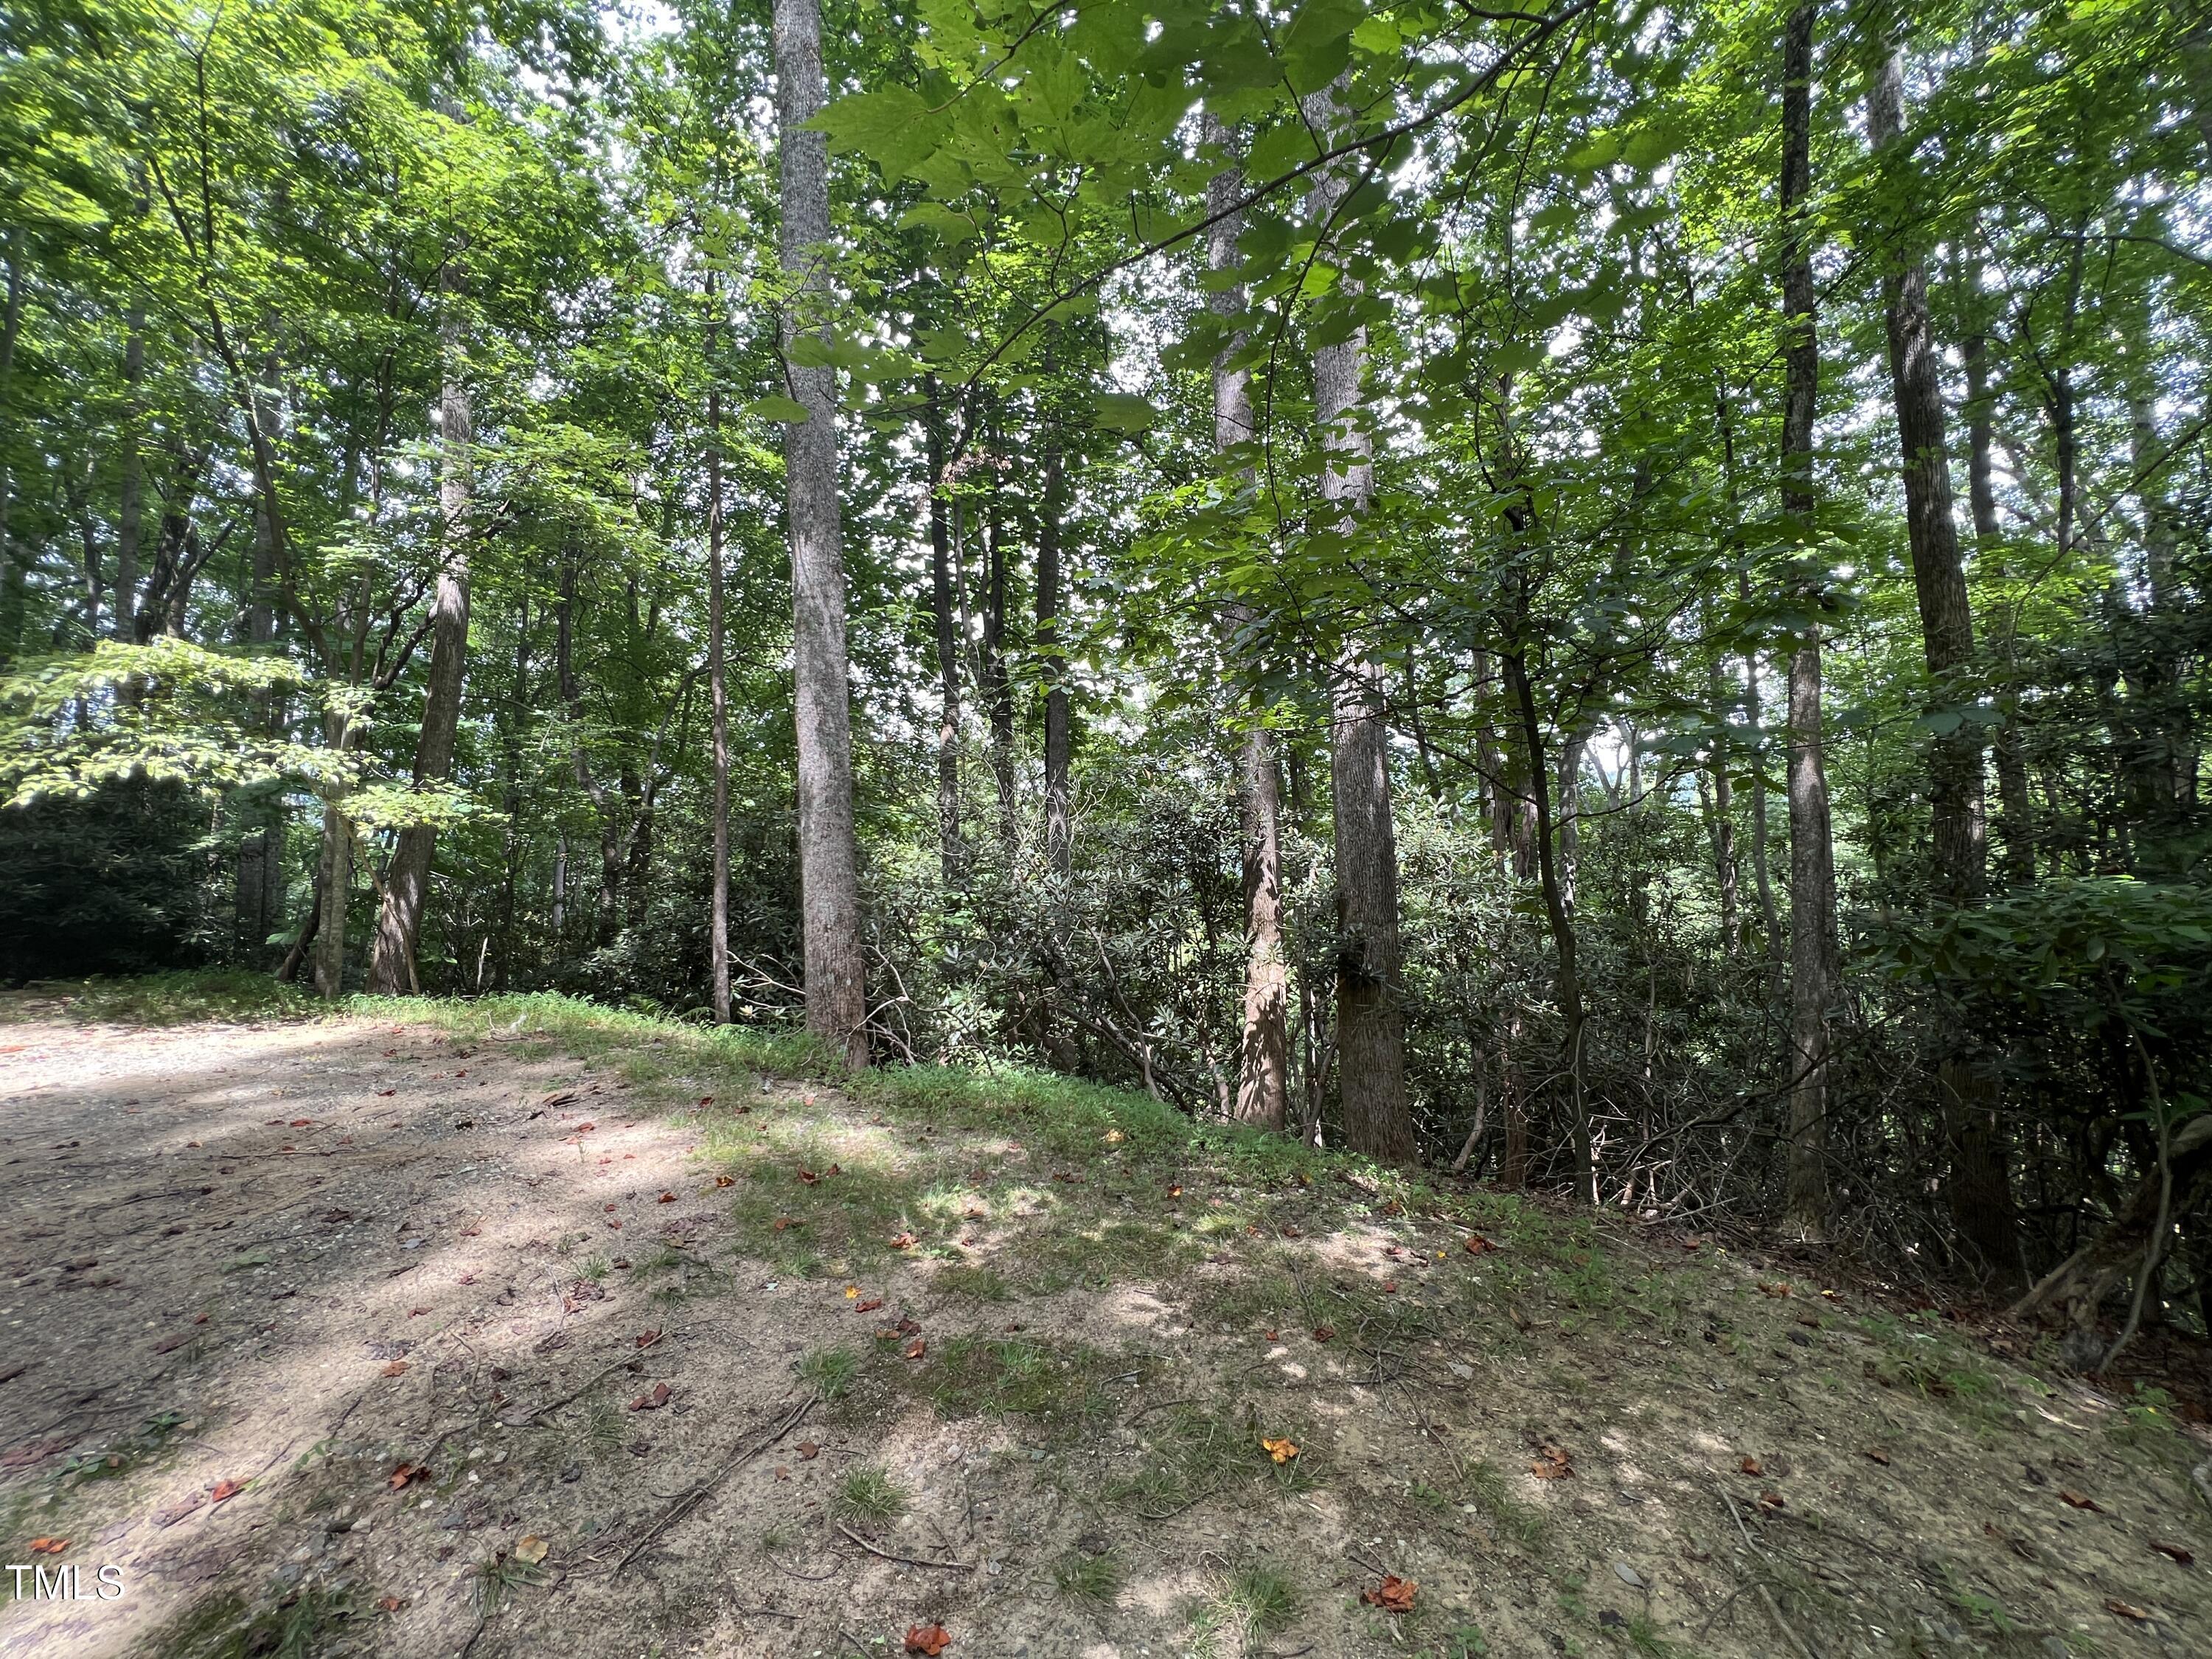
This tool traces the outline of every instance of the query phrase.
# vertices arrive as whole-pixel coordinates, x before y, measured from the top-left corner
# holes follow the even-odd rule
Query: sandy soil
[[[677,1037],[585,1053],[524,1026],[463,1034],[362,1021],[130,1030],[47,1021],[0,1025],[0,1541],[8,1564],[73,1571],[73,1601],[0,1588],[0,1655],[875,1655],[942,1626],[953,1657],[1172,1655],[2204,1653],[2212,1639],[2212,1509],[2191,1489],[2203,1433],[2160,1405],[2034,1374],[1981,1341],[1780,1264],[1506,1200],[1490,1209],[1492,1249],[1468,1251],[1469,1212],[1278,1182],[1195,1158],[1168,1184],[1109,1136],[1090,1164],[1060,1163],[986,1124],[857,1106],[823,1089],[704,1070]],[[1387,1573],[1418,1583],[1410,1612],[1374,1603]]]

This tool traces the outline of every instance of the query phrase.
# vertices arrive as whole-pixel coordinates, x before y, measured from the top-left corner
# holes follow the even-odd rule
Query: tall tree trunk
[[[1883,276],[1886,321],[1913,569],[1933,707],[1940,720],[1955,718],[1973,696],[1973,629],[1954,516],[1939,359],[1929,311],[1925,265],[1917,251],[1907,250]],[[1954,1224],[1980,1267],[2001,1291],[2016,1289],[2024,1277],[1995,1078],[1978,1061],[1967,1035],[1955,1019],[1947,1020],[1936,1082],[1954,1161],[1948,1194]],[[1929,770],[1937,897],[1952,907],[1979,904],[1985,893],[1985,866],[1982,739],[1978,721],[1959,718],[1954,727],[1933,738]],[[1868,132],[1877,153],[1904,149],[1902,52],[1885,43],[1872,69],[1868,101]]]
[[[994,420],[992,433],[993,473],[987,503],[985,530],[985,562],[980,685],[988,715],[989,762],[995,786],[1001,847],[1011,862],[1018,842],[1014,757],[1015,718],[1008,651],[1010,574],[1004,518],[1005,501],[1002,483],[1005,459]]]
[[[470,523],[473,496],[473,434],[471,406],[463,375],[464,333],[459,300],[465,278],[458,259],[450,258],[440,273],[447,313],[441,325],[445,363],[440,404],[443,565],[434,587],[431,616],[431,653],[412,776],[416,788],[443,783],[452,774],[465,672],[470,605]],[[402,827],[390,865],[368,975],[368,989],[374,994],[399,994],[420,990],[416,951],[435,842],[435,826],[423,823]]]
[[[1716,658],[1709,678],[1710,694],[1723,734],[1716,744],[1711,766],[1714,853],[1720,901],[1720,921],[1723,954],[1732,961],[1739,953],[1741,945],[1738,863],[1735,842],[1731,746],[1729,741],[1723,665]]]
[[[2020,885],[2034,881],[2035,822],[2022,745],[2014,647],[2009,622],[1997,643],[1999,723],[1994,739],[2007,881]],[[2002,572],[2004,541],[1996,504],[1993,455],[1994,398],[1988,383],[1988,343],[1985,330],[1977,318],[1966,335],[1962,352],[1967,386],[1966,416],[1969,441],[1969,499],[1978,557]],[[1971,275],[1966,287],[1966,304],[1973,305],[1978,282]]]
[[[964,880],[966,857],[962,836],[959,751],[960,692],[958,633],[947,492],[945,422],[941,391],[933,374],[926,378],[925,443],[927,465],[933,617],[940,696],[940,716],[937,749],[939,838],[941,876],[947,890],[957,890]]]
[[[343,995],[347,913],[352,875],[353,827],[337,794],[323,799],[320,853],[316,880],[320,910],[314,925],[313,981],[319,996],[333,1000]],[[325,738],[328,747],[342,759],[356,746],[352,722],[340,714],[325,716]]]
[[[1377,668],[1354,646],[1337,665],[1332,693],[1331,779],[1339,924],[1337,961],[1337,1061],[1346,1145],[1353,1151],[1393,1162],[1411,1162],[1416,1146],[1404,1074],[1404,1020],[1396,854],[1380,676]],[[1313,354],[1316,421],[1323,448],[1322,496],[1334,509],[1337,529],[1352,534],[1366,507],[1371,484],[1371,441],[1359,418],[1365,353],[1364,329],[1340,343],[1318,347]],[[1310,202],[1310,221],[1323,236],[1349,185],[1341,167],[1318,173]],[[1304,116],[1316,132],[1334,135],[1348,118],[1336,85],[1307,98]]]
[[[1791,1057],[1784,1224],[1804,1237],[1823,1237],[1831,1219],[1826,1149],[1831,1042],[1829,1023],[1840,976],[1830,804],[1825,775],[1820,636],[1814,623],[1797,643],[1789,663],[1788,700],[1791,939]],[[1819,372],[1816,302],[1808,216],[1815,4],[1801,0],[1786,24],[1784,58],[1782,210],[1790,245],[1782,284],[1786,337],[1782,488],[1785,532],[1798,547],[1809,548],[1816,538],[1817,498],[1813,465]]]
[[[1288,1109],[1287,963],[1284,943],[1279,799],[1273,738],[1255,697],[1239,756],[1240,856],[1244,913],[1244,982],[1235,1115],[1240,1121],[1279,1130],[1286,1126]],[[1212,368],[1216,457],[1224,457],[1250,443],[1257,434],[1248,369],[1232,360],[1246,343],[1241,332],[1233,338]],[[1228,164],[1208,182],[1208,209],[1215,216],[1208,234],[1208,269],[1219,274],[1232,271],[1241,261],[1236,243],[1242,228],[1241,215],[1232,210],[1243,185],[1241,167]],[[1239,600],[1224,605],[1224,655],[1235,659],[1238,637],[1254,621],[1250,608]],[[1212,290],[1208,307],[1227,319],[1240,316],[1246,307],[1243,285],[1230,283]],[[1230,129],[1209,114],[1204,140],[1227,155],[1234,141]],[[1237,488],[1248,495],[1255,484],[1249,465],[1237,469]]]
[[[726,1025],[732,1018],[731,967],[728,947],[729,858],[729,757],[725,635],[725,533],[719,363],[715,358],[719,336],[719,297],[716,274],[709,270],[705,286],[711,314],[705,334],[708,559],[708,662],[713,781],[711,895],[708,946],[710,960],[710,1002],[714,1021]]]
[[[119,464],[117,557],[113,580],[113,601],[111,636],[120,642],[135,642],[143,520],[143,465],[141,432],[143,414],[141,392],[144,364],[144,314],[143,302],[133,301],[126,319],[125,374],[127,402]]]
[[[2195,805],[2197,754],[2191,740],[2190,721],[2179,707],[2185,664],[2177,634],[2182,620],[2178,604],[2176,561],[2179,535],[2163,480],[2163,453],[2156,426],[2154,394],[2148,388],[2137,390],[2130,398],[2130,460],[2137,479],[2136,489],[2141,520],[2151,652],[2144,690],[2152,707],[2148,721],[2150,784],[2147,792],[2160,817]]]
[[[1044,755],[1045,839],[1048,866],[1061,878],[1071,873],[1070,771],[1070,708],[1060,637],[1060,605],[1063,490],[1063,460],[1058,430],[1047,426],[1036,573],[1035,649],[1044,684]]]
[[[798,806],[807,1026],[811,1034],[855,1066],[867,1064],[868,1043],[852,769],[845,583],[841,546],[840,465],[835,370],[790,361],[806,322],[801,312],[828,301],[830,222],[826,134],[807,129],[825,102],[818,0],[774,0],[772,35],[778,86],[782,268],[795,291],[781,325],[786,373],[792,395],[808,415],[786,427],[787,511],[794,612],[793,660],[798,764]]]
[[[15,556],[9,532],[13,478],[6,447],[0,445],[0,668],[13,663],[20,651],[27,592],[26,569]],[[23,295],[22,230],[14,226],[6,231],[6,281],[4,310],[0,310],[0,420],[14,424],[9,394],[13,362],[19,336]]]

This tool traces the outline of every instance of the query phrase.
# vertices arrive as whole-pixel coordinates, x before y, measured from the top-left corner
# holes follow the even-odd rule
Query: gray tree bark
[[[431,653],[412,776],[416,787],[444,782],[452,772],[465,673],[470,605],[469,535],[473,497],[473,425],[470,396],[463,377],[464,333],[458,301],[465,278],[457,260],[449,259],[440,275],[447,309],[441,325],[445,364],[440,403],[443,565],[434,587],[431,617]],[[430,823],[403,827],[390,865],[368,974],[369,991],[385,995],[421,991],[416,955],[437,832]]]
[[[817,0],[775,0],[772,33],[778,89],[782,269],[791,289],[781,329],[790,394],[808,413],[786,428],[787,501],[794,612],[793,662],[798,764],[797,788],[807,1027],[811,1034],[856,1067],[868,1062],[868,1043],[853,793],[845,581],[841,550],[840,465],[835,370],[791,362],[799,340],[815,320],[802,314],[823,303],[830,292],[826,256],[830,234],[826,135],[805,129],[826,101]]]
[[[128,399],[119,462],[117,553],[111,636],[120,642],[135,643],[143,521],[142,386],[144,365],[144,313],[143,303],[134,301],[127,315],[125,370]]]
[[[1240,859],[1245,917],[1245,971],[1235,1116],[1243,1122],[1279,1130],[1286,1126],[1288,1108],[1288,974],[1283,929],[1280,808],[1273,737],[1255,707],[1239,751]],[[1252,441],[1256,430],[1248,369],[1230,361],[1245,342],[1239,333],[1212,366],[1214,450],[1221,457]],[[1242,216],[1231,210],[1243,187],[1241,167],[1227,165],[1209,181],[1207,206],[1216,216],[1208,234],[1208,267],[1217,272],[1231,270],[1241,262],[1236,244],[1242,229]],[[1225,656],[1236,656],[1237,638],[1254,621],[1249,605],[1234,600],[1222,606]],[[1242,284],[1227,284],[1211,292],[1208,307],[1224,318],[1242,315],[1246,300]],[[1216,118],[1207,115],[1204,142],[1227,154],[1234,135]],[[1254,473],[1248,466],[1239,469],[1238,487],[1248,494],[1254,486]]]
[[[1332,692],[1331,782],[1339,930],[1337,957],[1337,1062],[1346,1146],[1352,1150],[1395,1162],[1411,1162],[1416,1149],[1404,1074],[1404,1023],[1397,866],[1381,675],[1356,646],[1347,647],[1336,668]],[[1365,510],[1372,483],[1371,440],[1359,418],[1365,355],[1364,328],[1344,343],[1316,348],[1313,355],[1316,415],[1324,454],[1321,490],[1340,532],[1351,532]],[[1310,222],[1323,237],[1350,181],[1340,167],[1317,173],[1310,204]],[[1316,132],[1334,137],[1349,120],[1336,85],[1306,98],[1304,117]]]
[[[945,420],[940,388],[933,374],[926,377],[925,447],[929,475],[928,513],[931,550],[931,596],[940,696],[940,716],[937,749],[939,836],[941,878],[949,891],[964,882],[966,858],[962,836],[959,740],[961,699],[959,666],[958,606],[955,598],[949,504],[946,497]]]
[[[1826,1148],[1831,1036],[1828,1024],[1839,980],[1831,813],[1824,764],[1821,642],[1814,624],[1791,653],[1788,676],[1789,805],[1790,826],[1791,994],[1791,1071],[1784,1224],[1803,1237],[1824,1237],[1831,1219]],[[1801,0],[1786,24],[1784,56],[1782,208],[1790,250],[1783,280],[1786,337],[1782,493],[1786,533],[1802,548],[1816,534],[1817,499],[1813,458],[1819,371],[1816,309],[1806,202],[1810,188],[1810,141],[1814,3]]]
[[[1925,263],[1916,252],[1906,252],[1883,276],[1886,322],[1916,590],[1934,707],[1954,709],[1970,701],[1975,689],[1972,615],[1958,543],[1937,347],[1930,315]],[[1954,1164],[1947,1194],[1955,1228],[1978,1266],[2000,1291],[2016,1289],[2024,1279],[1996,1080],[1973,1054],[1967,1035],[1950,1022],[1936,1080]],[[1929,765],[1932,831],[1938,899],[1952,906],[1981,903],[1986,884],[1983,743],[1978,722],[1964,720],[1932,740]],[[1893,46],[1883,44],[1871,69],[1868,103],[1868,132],[1877,154],[1901,148],[1905,139],[1902,55]]]
[[[1036,578],[1035,647],[1045,690],[1044,716],[1045,842],[1049,867],[1060,877],[1070,875],[1072,866],[1072,827],[1070,818],[1070,707],[1062,659],[1060,625],[1060,592],[1061,582],[1061,519],[1064,509],[1063,456],[1057,430],[1048,428],[1046,434]]]
[[[719,369],[715,354],[719,338],[719,295],[715,272],[708,271],[705,286],[710,313],[705,336],[708,558],[708,661],[713,780],[712,855],[709,939],[711,1009],[714,1023],[727,1024],[732,1018],[731,967],[728,947],[729,841],[729,755],[725,635],[725,525]]]

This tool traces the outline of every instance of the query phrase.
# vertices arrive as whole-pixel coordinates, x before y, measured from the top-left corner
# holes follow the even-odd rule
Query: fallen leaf
[[[1760,1475],[1764,1471],[1757,1457],[1746,1455],[1741,1462],[1740,1469],[1742,1474],[1753,1476]]]
[[[1322,1326],[1314,1328],[1311,1334],[1316,1342],[1325,1343],[1332,1340],[1335,1333],[1333,1327]]]
[[[1778,1492],[1766,1492],[1760,1494],[1757,1501],[1762,1510],[1775,1511],[1786,1507],[1786,1501]]]
[[[933,1625],[909,1626],[903,1639],[906,1652],[925,1656],[925,1659],[935,1659],[952,1641],[951,1636],[941,1625]]]
[[[2105,1513],[2100,1505],[2088,1496],[2069,1489],[2062,1491],[2059,1494],[2063,1502],[2075,1509],[2100,1513]]]
[[[1386,1280],[1382,1283],[1381,1289],[1383,1294],[1395,1294],[1400,1287],[1395,1280]]]
[[[855,1311],[863,1314],[874,1311],[882,1308],[884,1304],[884,1298],[872,1298],[860,1302],[856,1305]]]
[[[2107,1597],[2103,1604],[2108,1611],[2134,1621],[2148,1622],[2154,1617],[2149,1612],[2118,1599]]]
[[[844,1294],[848,1300],[858,1300],[861,1293],[859,1286],[853,1285],[848,1285],[844,1289]]]
[[[1405,1580],[1396,1576],[1386,1574],[1377,1588],[1363,1591],[1360,1599],[1364,1604],[1374,1606],[1389,1613],[1405,1613],[1412,1610],[1418,1585],[1417,1581]]]
[[[736,1181],[733,1176],[726,1174],[718,1176],[714,1178],[714,1186],[718,1188],[727,1188],[734,1186]]]
[[[2153,1550],[2172,1559],[2180,1565],[2188,1566],[2193,1564],[2194,1559],[2193,1553],[2185,1547],[2161,1541],[2153,1541],[2150,1547]]]
[[[1184,1188],[1180,1183],[1172,1183],[1166,1188],[1166,1196],[1171,1199],[1177,1199],[1183,1195]]]
[[[1867,1448],[1863,1454],[1870,1460],[1885,1467],[1891,1465],[1891,1458],[1886,1451],[1877,1448]]]
[[[963,1212],[963,1218],[970,1220],[980,1220],[988,1218],[988,1212],[982,1207],[971,1206]]]
[[[1260,1443],[1276,1464],[1283,1465],[1296,1458],[1302,1449],[1288,1437],[1263,1437]]]
[[[394,1490],[403,1489],[410,1483],[423,1477],[427,1472],[422,1466],[404,1462],[398,1465],[388,1478],[388,1486]]]
[[[1570,1455],[1555,1443],[1546,1441],[1539,1445],[1535,1460],[1530,1465],[1532,1474],[1540,1479],[1551,1480],[1571,1478],[1574,1473],[1571,1462]]]
[[[711,1094],[699,1097],[697,1104],[701,1107],[709,1106],[714,1103],[715,1097]]]
[[[404,1374],[409,1370],[409,1362],[403,1358],[396,1358],[386,1363],[381,1369],[381,1375],[387,1377],[395,1377]]]
[[[1763,1292],[1771,1297],[1788,1297],[1793,1294],[1792,1288],[1787,1282],[1778,1281],[1774,1283],[1759,1282],[1758,1287]]]
[[[519,1540],[514,1550],[514,1558],[526,1565],[534,1566],[544,1561],[550,1550],[550,1541],[542,1535],[528,1534]]]
[[[396,1596],[387,1595],[380,1599],[377,1604],[381,1610],[388,1613],[395,1613],[408,1606],[407,1601]]]
[[[665,1382],[658,1382],[648,1393],[641,1395],[629,1403],[628,1409],[632,1412],[641,1412],[659,1409],[666,1404],[673,1391]]]
[[[915,1237],[909,1231],[902,1231],[890,1237],[890,1243],[894,1248],[902,1249],[912,1248],[917,1243]]]
[[[33,1553],[58,1555],[64,1552],[70,1541],[67,1538],[37,1537],[31,1540],[28,1548]]]
[[[661,1328],[656,1328],[639,1334],[635,1340],[636,1347],[641,1350],[651,1346],[660,1339],[662,1333]]]
[[[925,1357],[926,1350],[925,1340],[917,1336],[903,1349],[903,1357],[909,1360],[919,1360]]]
[[[1494,1250],[1498,1248],[1483,1235],[1472,1234],[1464,1241],[1463,1248],[1468,1254],[1479,1255]]]
[[[378,1096],[383,1097],[393,1097],[397,1092],[395,1089],[385,1089],[375,1091]]]
[[[812,1461],[817,1457],[822,1449],[818,1443],[809,1441],[799,1443],[795,1449],[802,1461]]]
[[[677,1201],[676,1195],[671,1191],[663,1190],[658,1197],[657,1202],[663,1204],[673,1203]]]
[[[291,1120],[288,1127],[296,1127],[311,1126],[313,1120],[303,1117]]]
[[[803,1183],[811,1186],[819,1182],[821,1176],[814,1171],[802,1168],[797,1172],[799,1180]]]
[[[777,1217],[771,1224],[774,1231],[780,1233],[791,1229],[804,1226],[804,1222],[790,1217]]]

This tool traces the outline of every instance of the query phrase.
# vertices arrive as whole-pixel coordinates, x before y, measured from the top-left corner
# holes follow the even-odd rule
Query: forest
[[[562,993],[619,1011],[807,1035],[842,1068],[1030,1067],[1139,1091],[1174,1113],[1642,1217],[1789,1238],[2046,1319],[2069,1364],[2095,1370],[2143,1329],[2205,1335],[2212,1297],[2212,823],[2203,787],[2212,665],[2212,16],[2189,0],[1554,0],[1526,8],[1434,0],[18,0],[0,22],[0,973],[12,984],[217,968],[334,999]]]

